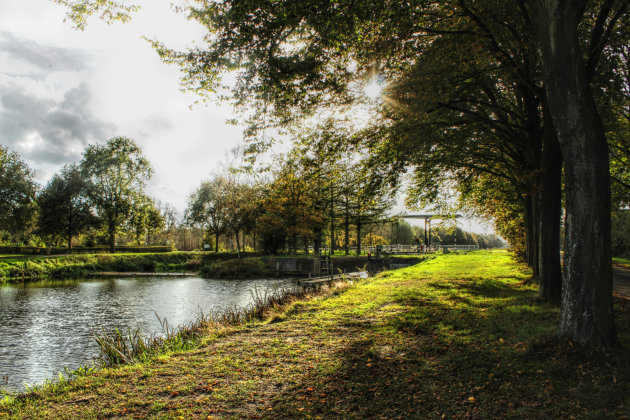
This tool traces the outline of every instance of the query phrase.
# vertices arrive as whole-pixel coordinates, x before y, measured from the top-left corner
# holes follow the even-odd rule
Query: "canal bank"
[[[171,253],[145,253],[64,255],[52,256],[0,255],[0,284],[36,281],[54,279],[82,278],[112,273],[117,276],[122,273],[144,275],[168,273],[197,274],[206,278],[229,279],[244,279],[257,277],[288,276],[316,276],[358,271],[365,271],[376,273],[386,269],[399,268],[415,264],[423,260],[426,256],[408,257],[385,256],[380,258],[364,256],[335,256],[330,263],[330,259],[315,257],[265,256],[255,253],[242,253],[239,259],[235,253],[173,252]]]
[[[330,274],[336,274],[361,271],[365,271],[374,274],[384,270],[402,268],[414,265],[424,260],[426,256],[410,257],[399,257],[391,256],[383,257],[361,256],[340,256],[331,258],[327,257],[262,257],[261,261],[277,275],[316,276],[320,276]]]

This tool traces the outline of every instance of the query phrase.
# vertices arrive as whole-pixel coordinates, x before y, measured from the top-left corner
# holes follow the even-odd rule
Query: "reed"
[[[188,324],[174,328],[169,325],[167,319],[157,316],[161,326],[161,334],[148,336],[142,334],[138,328],[129,328],[125,331],[117,329],[108,332],[104,329],[92,331],[92,335],[99,346],[100,350],[99,360],[103,366],[111,366],[129,364],[148,361],[160,355],[186,351],[198,346],[202,337],[208,332],[225,327],[233,327],[263,320],[266,316],[278,311],[283,306],[293,301],[303,299],[327,289],[316,290],[300,286],[296,286],[288,289],[261,290],[255,287],[251,292],[252,299],[251,303],[243,307],[235,306],[223,311],[212,311],[204,315],[202,311],[196,319]]]

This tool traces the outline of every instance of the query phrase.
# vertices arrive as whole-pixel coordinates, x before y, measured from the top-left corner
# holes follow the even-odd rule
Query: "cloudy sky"
[[[195,94],[181,92],[179,83],[180,73],[177,67],[163,64],[142,36],[159,39],[171,47],[184,48],[200,38],[202,33],[200,26],[173,12],[167,0],[142,2],[142,9],[130,23],[108,25],[91,18],[85,31],[75,30],[70,22],[64,22],[65,10],[50,0],[0,0],[0,144],[19,153],[37,173],[37,179],[42,185],[65,163],[78,162],[86,144],[102,143],[114,136],[127,136],[137,141],[154,167],[155,173],[148,192],[156,199],[173,204],[181,214],[185,206],[187,195],[224,160],[226,153],[241,141],[241,129],[224,123],[232,115],[228,106],[198,105],[190,109],[196,98]]]

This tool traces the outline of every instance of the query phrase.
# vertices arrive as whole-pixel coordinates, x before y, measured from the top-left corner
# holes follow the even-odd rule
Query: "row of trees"
[[[144,192],[144,188],[151,175],[151,167],[138,146],[130,139],[116,136],[103,145],[90,145],[85,149],[81,162],[77,165],[65,165],[39,192],[32,172],[16,153],[0,147],[0,187],[2,191],[0,229],[9,232],[16,238],[34,231],[52,246],[65,242],[70,250],[74,238],[89,231],[101,230],[105,233],[111,253],[115,251],[116,235],[123,231],[134,238],[139,245],[144,236],[162,231],[165,226],[165,217],[152,200]],[[165,215],[173,219],[172,210]]]
[[[362,231],[366,225],[383,222],[392,202],[391,194],[384,190],[368,190],[358,166],[347,160],[338,160],[338,156],[310,146],[315,143],[304,141],[283,157],[276,157],[271,169],[257,182],[239,182],[236,176],[224,175],[203,182],[190,197],[185,219],[192,225],[202,227],[215,237],[214,243],[217,248],[219,235],[228,234],[236,238],[237,248],[241,248],[239,234],[246,234],[253,238],[253,243],[260,243],[265,252],[272,253],[285,248],[294,254],[299,249],[307,250],[311,246],[317,251],[332,244],[334,249],[339,235],[343,237],[342,243],[346,250],[353,244],[360,254]],[[350,240],[352,231],[354,242]]]
[[[276,157],[271,166],[258,181],[241,181],[242,172],[232,170],[205,181],[190,195],[185,217],[186,224],[204,229],[214,244],[215,251],[219,250],[220,237],[231,237],[238,253],[247,241],[255,250],[258,246],[267,253],[275,253],[282,248],[294,254],[303,249],[307,254],[311,246],[317,254],[321,248],[342,249],[349,255],[351,247],[360,255],[362,244],[371,245],[393,243],[410,245],[425,241],[424,231],[388,214],[394,202],[394,190],[382,185],[374,186],[360,161],[352,161],[353,154],[335,150],[334,142],[320,141],[324,131],[318,131],[302,137],[288,154]],[[495,235],[470,235],[455,227],[442,227],[433,230],[434,243],[454,243],[479,245],[483,248],[502,247],[502,243]]]
[[[413,245],[424,239],[424,230],[386,215],[392,203],[391,193],[369,190],[365,175],[358,172],[359,166],[328,158],[330,154],[300,146],[283,158],[278,157],[266,179],[255,182],[240,182],[237,176],[228,173],[205,181],[191,194],[185,218],[179,226],[172,207],[159,208],[143,191],[150,174],[150,167],[140,150],[130,139],[114,138],[104,145],[88,146],[79,165],[66,165],[39,191],[33,179],[33,173],[17,155],[1,148],[3,159],[2,166],[3,208],[7,208],[1,229],[18,235],[33,232],[50,245],[57,246],[65,242],[69,249],[79,236],[88,246],[105,239],[114,250],[117,236],[124,235],[139,244],[143,243],[173,244],[179,249],[197,249],[202,242],[213,242],[215,250],[234,249],[239,253],[247,246],[273,254],[281,249],[294,253],[301,249],[308,253],[311,246],[317,252],[322,248],[342,249],[348,253],[351,246],[361,253],[361,246],[392,243]],[[478,244],[483,248],[502,246],[496,238],[468,234],[457,228],[433,228],[433,243]]]

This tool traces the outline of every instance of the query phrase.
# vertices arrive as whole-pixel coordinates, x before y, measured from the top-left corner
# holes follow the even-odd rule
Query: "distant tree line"
[[[84,245],[91,246],[105,242],[114,253],[118,234],[133,238],[138,245],[150,242],[150,237],[164,230],[167,219],[173,216],[168,209],[161,211],[145,193],[144,188],[151,175],[151,166],[133,140],[123,137],[115,137],[103,145],[90,145],[85,149],[81,162],[76,165],[66,165],[40,190],[34,180],[33,172],[17,154],[0,146],[0,183],[2,214],[0,225],[4,242],[30,242],[36,245],[59,246],[63,244],[71,249],[76,238],[81,237]]]

